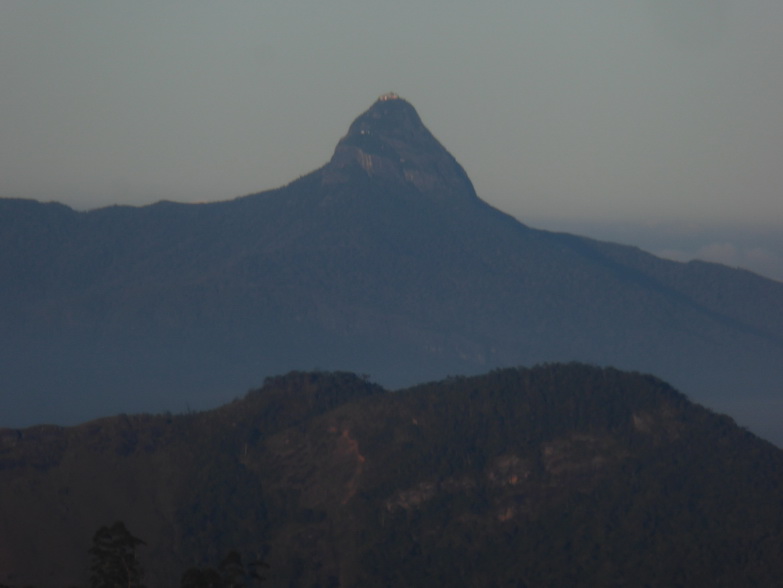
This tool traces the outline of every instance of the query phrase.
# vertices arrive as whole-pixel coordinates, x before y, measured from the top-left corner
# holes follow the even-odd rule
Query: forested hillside
[[[264,387],[213,411],[179,415],[125,415],[66,428],[44,426],[0,433],[0,581],[13,585],[60,586],[86,583],[89,547],[96,529],[118,520],[146,544],[137,549],[149,586],[176,586],[184,569],[215,567],[234,549],[248,562],[262,559],[271,566],[263,572],[268,586],[602,586],[771,586],[783,573],[783,452],[690,400],[655,377],[579,364],[551,364],[528,369],[505,369],[474,377],[455,377],[391,393],[350,373],[298,372],[268,379]]]
[[[81,212],[53,203],[0,199],[0,368],[4,386],[0,401],[0,425],[74,424],[109,414],[212,408],[269,376],[294,370],[344,370],[367,374],[390,389],[455,374],[470,375],[501,367],[574,360],[657,374],[705,405],[737,414],[758,433],[783,444],[782,420],[768,416],[783,392],[783,284],[742,271],[712,264],[668,262],[635,248],[531,228],[480,200],[463,168],[425,127],[412,105],[398,97],[385,96],[354,121],[326,165],[278,189],[212,204],[159,203],[139,208],[120,206]]]

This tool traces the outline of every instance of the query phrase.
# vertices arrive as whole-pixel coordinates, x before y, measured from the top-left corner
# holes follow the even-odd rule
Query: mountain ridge
[[[51,407],[39,419],[73,423],[104,414],[212,406],[228,399],[229,391],[253,388],[265,376],[294,369],[328,368],[368,373],[389,388],[449,375],[477,373],[493,367],[576,360],[655,373],[716,409],[727,399],[747,398],[751,402],[779,398],[783,371],[783,284],[720,266],[663,260],[635,248],[531,228],[478,198],[463,169],[428,131],[409,102],[396,98],[377,101],[353,124],[327,164],[280,188],[207,205],[162,203],[143,207],[112,207],[77,213],[63,206],[0,200],[0,367],[7,376],[7,394],[0,398],[5,424],[31,423],[38,405]],[[409,146],[381,124],[402,117],[402,137],[415,137]]]
[[[82,582],[89,540],[97,527],[119,519],[148,544],[141,553],[149,585],[172,586],[187,567],[215,565],[230,548],[269,562],[269,586],[359,585],[512,585],[543,586],[592,585],[771,585],[781,572],[783,451],[736,426],[731,419],[691,403],[684,395],[653,376],[579,364],[551,364],[426,383],[393,393],[351,373],[299,372],[268,378],[263,387],[212,411],[179,415],[122,415],[68,427],[37,427],[0,433],[0,581],[48,587]]]

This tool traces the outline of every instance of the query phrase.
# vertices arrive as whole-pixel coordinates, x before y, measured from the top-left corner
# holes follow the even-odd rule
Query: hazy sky
[[[192,202],[226,199],[283,185],[325,163],[350,123],[382,93],[393,90],[413,103],[427,126],[465,167],[482,198],[536,226],[615,222],[651,231],[674,222],[701,232],[726,225],[755,234],[783,229],[783,3],[777,0],[521,0],[470,2],[463,0],[330,1],[225,0],[1,0],[0,11],[0,196],[59,201],[83,209],[118,203],[144,204],[163,199]],[[756,252],[783,280],[783,252],[766,243],[721,241],[721,234],[693,247],[733,252],[739,266]],[[657,249],[688,257],[675,242]]]

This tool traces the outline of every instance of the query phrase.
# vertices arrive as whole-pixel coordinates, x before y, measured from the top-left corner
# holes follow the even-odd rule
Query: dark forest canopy
[[[0,438],[0,566],[7,584],[33,583],[41,588],[87,582],[86,553],[96,528],[118,519],[147,544],[137,550],[148,586],[177,586],[185,569],[214,570],[232,549],[245,559],[269,563],[264,586],[553,586],[598,585],[721,586],[774,585],[783,572],[783,452],[719,415],[690,402],[687,397],[655,377],[580,364],[548,364],[529,369],[505,369],[474,377],[453,377],[391,393],[354,373],[298,372],[267,379],[264,387],[215,410],[179,415],[123,415],[69,428],[47,427],[2,431]]]

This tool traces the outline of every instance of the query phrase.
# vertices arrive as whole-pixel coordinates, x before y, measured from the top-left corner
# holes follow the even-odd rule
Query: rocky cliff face
[[[323,172],[323,182],[327,184],[347,182],[358,169],[373,179],[412,186],[421,192],[437,199],[477,199],[473,186],[464,170],[423,124],[417,112],[410,103],[394,94],[387,94],[382,96],[364,113],[353,122],[347,134],[338,144],[330,162]]]

